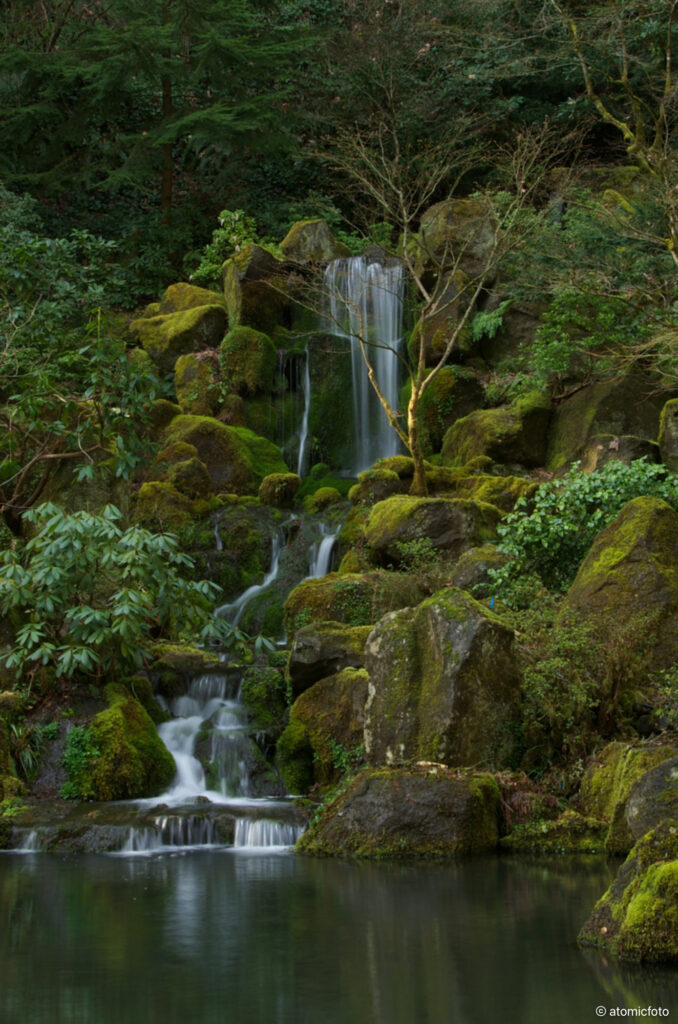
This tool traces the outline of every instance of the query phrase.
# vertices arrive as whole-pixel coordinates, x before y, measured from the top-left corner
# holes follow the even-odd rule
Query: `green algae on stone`
[[[195,352],[217,347],[224,335],[227,323],[226,313],[223,305],[208,305],[147,319],[136,320],[130,326],[130,332],[154,361],[162,373],[171,373],[178,357],[189,352]]]
[[[496,462],[534,467],[543,465],[545,460],[548,428],[551,415],[551,403],[547,392],[537,391],[524,396],[508,406],[475,411],[454,423],[445,434],[442,449],[443,462],[452,466],[463,466],[476,456],[487,456]]]
[[[582,781],[579,796],[579,802],[583,813],[609,822],[609,830],[605,846],[607,852],[614,855],[627,854],[633,845],[634,839],[626,820],[626,812],[629,795],[634,785],[651,769],[676,755],[675,748],[666,746],[656,747],[636,747],[617,741],[607,745],[588,768]]]
[[[610,887],[597,903],[577,938],[582,946],[594,946],[626,960],[678,964],[678,821],[665,820],[639,840],[634,846]]]
[[[598,624],[602,636],[624,628],[629,632],[636,656],[643,659],[644,671],[671,667],[678,658],[678,556],[675,540],[678,529],[678,513],[660,498],[640,497],[627,502],[614,521],[597,535],[567,594],[560,615],[564,616],[573,611]]]
[[[502,850],[514,853],[561,854],[598,854],[604,851],[607,831],[607,823],[591,817],[586,817],[570,810],[554,820],[536,821],[519,825],[507,836],[500,839],[500,846]]]
[[[282,730],[283,724],[287,711],[285,678],[282,670],[276,667],[255,665],[248,667],[243,674],[241,696],[243,702],[252,716],[252,725],[254,729],[277,737]]]
[[[495,850],[498,840],[500,790],[492,775],[481,773],[456,773],[435,765],[422,765],[411,769],[365,769],[332,801],[324,807],[318,820],[311,825],[298,842],[297,850],[304,854],[379,859],[445,858]]]
[[[223,340],[220,347],[220,362],[222,375],[230,391],[245,396],[273,390],[277,361],[277,353],[274,344],[267,335],[250,327],[239,326],[232,329]]]
[[[210,417],[182,415],[172,420],[164,434],[165,444],[180,441],[194,446],[201,461],[206,465],[213,489],[218,492],[230,491],[239,494],[255,494],[264,478],[272,473],[288,473],[288,468],[284,462],[279,448],[267,439],[255,434],[246,428],[230,427]]]

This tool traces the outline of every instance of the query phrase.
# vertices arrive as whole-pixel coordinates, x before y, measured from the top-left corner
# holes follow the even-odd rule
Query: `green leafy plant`
[[[68,733],[62,763],[69,776],[69,780],[61,786],[60,795],[66,799],[79,799],[82,795],[82,780],[88,773],[90,764],[100,753],[100,749],[94,741],[90,731],[86,726],[73,726]]]
[[[50,667],[59,676],[71,677],[82,672],[99,677],[107,671],[137,669],[145,662],[147,645],[160,634],[235,647],[244,644],[244,636],[213,616],[213,602],[220,588],[210,582],[192,582],[183,577],[193,566],[191,559],[180,551],[177,540],[171,534],[157,535],[138,526],[122,529],[120,511],[109,504],[99,516],[83,511],[69,514],[49,502],[25,514],[36,531],[29,541],[0,553],[0,607],[4,613],[19,613],[22,619],[13,648],[4,660],[7,667],[32,679],[38,667]]]
[[[240,252],[249,245],[256,244],[266,249],[274,255],[280,257],[282,253],[279,247],[260,237],[255,220],[240,209],[233,211],[225,209],[219,213],[219,228],[213,232],[212,241],[204,248],[198,265],[191,275],[191,280],[194,284],[209,286],[219,286],[221,282],[221,272],[223,264],[229,257]]]
[[[644,495],[659,497],[678,509],[678,480],[662,466],[651,464],[642,459],[627,464],[615,460],[591,473],[585,473],[575,465],[565,477],[541,485],[530,499],[520,498],[513,512],[497,527],[500,538],[499,550],[511,558],[504,567],[490,570],[495,595],[517,607],[516,592],[524,591],[524,580],[533,580],[537,598],[540,585],[556,592],[567,589],[598,532],[611,522],[629,500]]]

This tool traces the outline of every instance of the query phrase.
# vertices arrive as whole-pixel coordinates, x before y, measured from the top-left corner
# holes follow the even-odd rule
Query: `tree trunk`
[[[428,495],[428,487],[426,477],[423,454],[421,448],[421,438],[417,413],[421,397],[415,382],[413,382],[412,393],[408,406],[407,417],[408,439],[408,447],[414,463],[414,472],[412,484],[409,493],[414,496],[424,497]]]

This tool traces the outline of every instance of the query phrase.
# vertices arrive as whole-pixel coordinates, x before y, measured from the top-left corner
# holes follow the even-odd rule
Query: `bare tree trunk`
[[[408,404],[407,418],[408,434],[408,448],[413,460],[414,475],[410,491],[410,495],[422,497],[429,495],[421,444],[420,425],[418,419],[418,411],[421,395],[415,382],[413,381],[411,398]]]

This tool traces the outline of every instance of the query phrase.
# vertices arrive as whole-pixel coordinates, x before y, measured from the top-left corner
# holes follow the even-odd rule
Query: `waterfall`
[[[332,557],[340,529],[340,525],[332,529],[325,523],[321,523],[321,538],[312,545],[309,552],[309,573],[307,578],[318,578],[326,575],[331,571]]]
[[[215,613],[218,617],[227,619],[233,627],[238,626],[247,605],[253,598],[271,584],[277,577],[279,569],[280,556],[284,546],[282,533],[278,531],[273,537],[270,566],[262,582],[251,586],[232,602],[220,606]]]
[[[299,449],[297,467],[297,475],[303,476],[306,459],[306,452],[308,437],[308,428],[311,392],[310,367],[310,354],[307,346],[305,354],[305,368],[302,388],[304,399],[304,407],[299,442]]]
[[[404,276],[402,265],[394,261],[383,265],[363,257],[334,260],[328,264],[325,275],[328,298],[328,333],[350,339],[351,347],[354,433],[354,465],[351,470],[356,474],[372,465],[379,458],[399,453],[399,441],[389,422],[369,379],[360,344],[362,338],[382,392],[395,411],[399,405],[399,353],[402,345]]]

